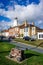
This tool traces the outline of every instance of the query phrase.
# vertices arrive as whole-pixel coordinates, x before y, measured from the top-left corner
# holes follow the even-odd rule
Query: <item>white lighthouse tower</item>
[[[13,19],[13,25],[11,26],[15,27],[13,26],[18,26],[18,18],[17,17]]]

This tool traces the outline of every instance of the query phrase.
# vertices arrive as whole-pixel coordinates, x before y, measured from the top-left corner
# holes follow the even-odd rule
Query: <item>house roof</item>
[[[13,29],[17,27],[23,29],[25,26],[25,22],[24,24],[12,27],[11,26],[8,30],[4,30],[5,32],[9,32],[10,29]],[[40,28],[32,24],[27,24],[26,27],[30,27],[28,26],[32,27],[36,27],[38,29],[36,30],[40,30],[43,31],[43,29]]]
[[[41,32],[39,31],[43,32],[43,29],[42,29],[38,27],[35,28],[37,28],[37,32]]]
[[[9,30],[5,30],[2,32],[9,32]]]
[[[33,27],[35,26],[31,24],[27,24],[26,27],[30,27],[28,26]],[[18,27],[23,28],[25,27],[25,24],[23,24]]]

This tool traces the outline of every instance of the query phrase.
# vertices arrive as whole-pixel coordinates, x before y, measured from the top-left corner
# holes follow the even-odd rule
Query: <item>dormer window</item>
[[[24,27],[24,32],[28,32],[28,27],[26,27],[25,29]]]
[[[35,29],[35,27],[32,27],[32,31],[36,30]]]

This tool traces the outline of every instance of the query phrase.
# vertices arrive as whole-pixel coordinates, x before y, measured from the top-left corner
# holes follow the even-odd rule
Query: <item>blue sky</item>
[[[43,4],[43,0],[0,0],[0,30],[6,29],[10,27],[11,25],[12,27],[13,19],[16,17],[18,17],[18,20],[20,24],[23,23],[24,20],[27,20],[29,23],[34,22],[36,26],[41,27],[39,28],[43,28],[43,6],[42,8]]]

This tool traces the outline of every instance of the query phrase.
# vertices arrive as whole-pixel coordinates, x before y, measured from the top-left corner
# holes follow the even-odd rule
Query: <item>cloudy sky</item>
[[[29,23],[34,22],[36,26],[37,26],[43,29],[43,0],[0,0],[0,30],[6,29],[10,27],[11,25],[12,27],[13,20],[16,16],[17,17],[20,24],[23,23],[24,20],[27,20]]]

